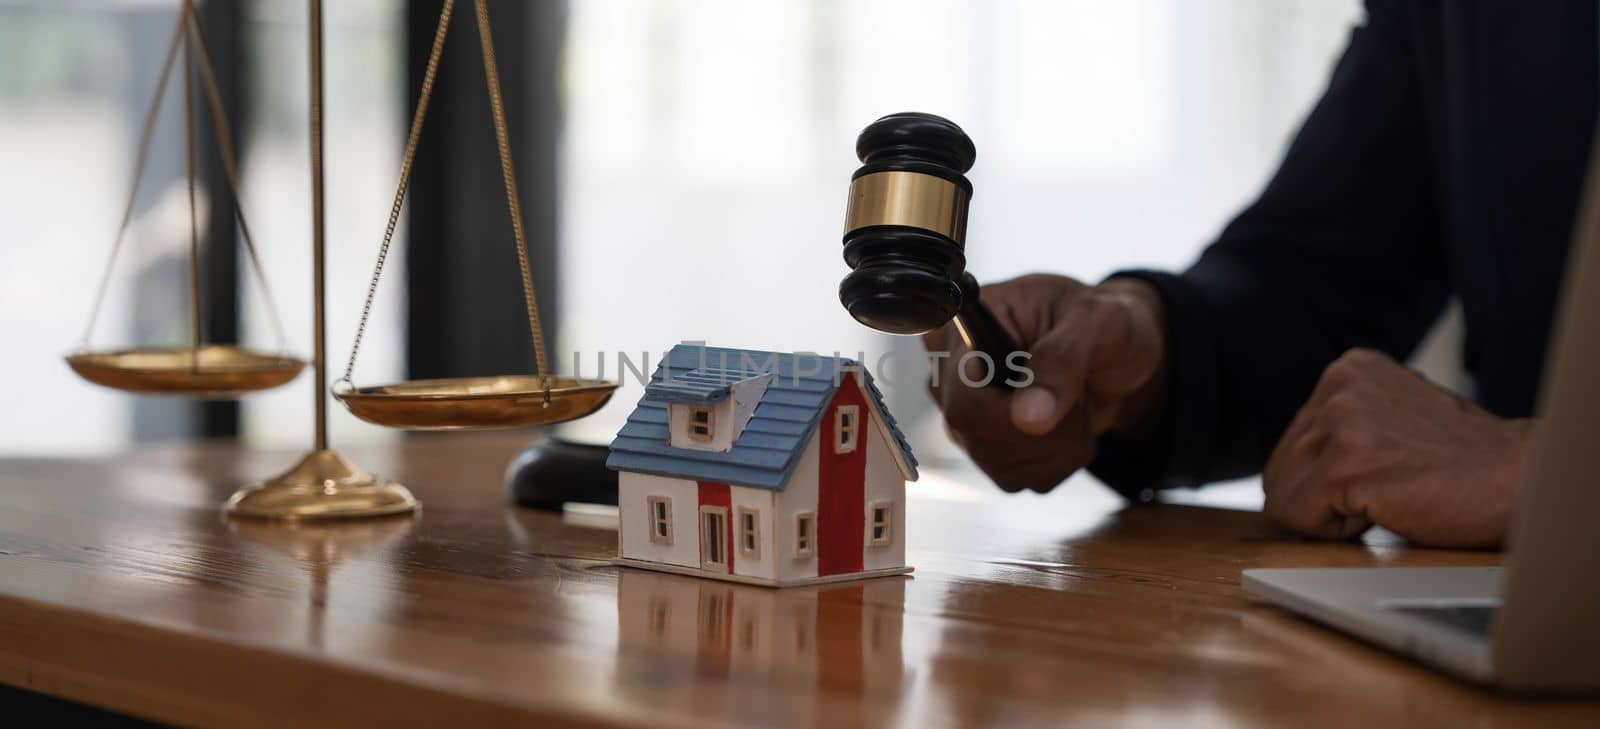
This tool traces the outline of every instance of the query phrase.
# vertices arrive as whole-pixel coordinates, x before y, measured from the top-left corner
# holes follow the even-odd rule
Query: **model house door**
[[[727,520],[728,516],[726,508],[713,506],[702,506],[700,514],[700,534],[701,566],[703,570],[725,573],[729,572],[729,561],[728,548],[729,540]]]

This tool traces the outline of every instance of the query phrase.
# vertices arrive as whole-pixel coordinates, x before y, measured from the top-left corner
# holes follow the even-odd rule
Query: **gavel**
[[[938,329],[951,321],[968,349],[986,354],[996,374],[988,380],[994,387],[1009,388],[999,371],[1017,348],[980,298],[978,281],[965,268],[965,237],[972,185],[964,175],[975,164],[976,152],[973,142],[958,125],[937,115],[906,111],[882,117],[866,127],[857,138],[856,155],[863,164],[852,174],[842,251],[851,271],[839,284],[840,301],[857,322],[890,334],[915,335]]]

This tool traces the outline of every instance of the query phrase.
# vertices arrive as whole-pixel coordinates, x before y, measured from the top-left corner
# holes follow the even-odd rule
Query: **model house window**
[[[673,543],[673,534],[671,514],[671,499],[664,497],[649,497],[647,502],[650,530],[650,542],[669,545]]]
[[[689,435],[692,440],[700,442],[709,442],[713,439],[714,425],[714,415],[711,409],[704,408],[692,408],[689,412]]]
[[[870,504],[870,519],[871,531],[870,546],[882,546],[890,544],[892,540],[892,520],[893,508],[891,502],[881,501]]]
[[[834,450],[836,454],[844,454],[854,452],[857,448],[859,424],[859,407],[854,405],[839,406],[835,413],[835,446]]]
[[[759,559],[760,552],[759,511],[751,509],[741,508],[738,511],[739,541],[741,548],[741,553],[755,559]]]
[[[814,553],[815,533],[815,515],[811,512],[806,512],[795,515],[795,559],[811,557]]]

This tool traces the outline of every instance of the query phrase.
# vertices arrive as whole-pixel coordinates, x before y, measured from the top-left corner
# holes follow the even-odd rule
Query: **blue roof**
[[[684,373],[674,373],[670,379],[653,379],[646,389],[646,399],[675,403],[702,405],[716,403],[726,399],[731,395],[732,385],[745,379],[750,375],[738,371],[715,368],[700,368]]]
[[[667,352],[653,374],[645,393],[612,443],[607,463],[608,468],[678,478],[772,489],[784,489],[846,372],[856,374],[903,457],[910,480],[916,480],[916,461],[907,440],[884,405],[883,398],[867,370],[852,359],[709,347],[681,344]],[[671,447],[668,442],[668,403],[709,404],[728,398],[735,383],[770,372],[775,374],[745,427],[728,452]]]

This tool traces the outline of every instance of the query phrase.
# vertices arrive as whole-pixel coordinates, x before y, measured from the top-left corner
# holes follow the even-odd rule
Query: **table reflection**
[[[828,585],[770,588],[625,568],[617,574],[619,654],[624,664],[648,663],[664,682],[682,677],[688,691],[677,695],[683,707],[700,706],[711,697],[698,691],[711,676],[738,685],[809,687],[811,692],[789,691],[773,704],[759,708],[758,714],[786,725],[809,725],[819,708],[845,698],[857,704],[869,726],[892,720],[912,673],[906,670],[902,645],[907,577],[891,577]],[[723,695],[731,711],[739,715],[751,707],[736,707],[738,690]]]
[[[373,519],[317,521],[283,521],[222,517],[230,532],[239,537],[292,557],[308,574],[308,596],[307,633],[311,646],[324,647],[324,609],[327,604],[330,576],[345,559],[387,549],[406,536],[418,519],[413,513]]]
[[[290,555],[312,572],[313,576],[320,575],[324,582],[329,571],[346,558],[386,548],[405,536],[412,528],[417,519],[414,515],[400,515],[393,517],[374,519],[318,521],[276,521],[223,517],[230,532],[247,540]]]

